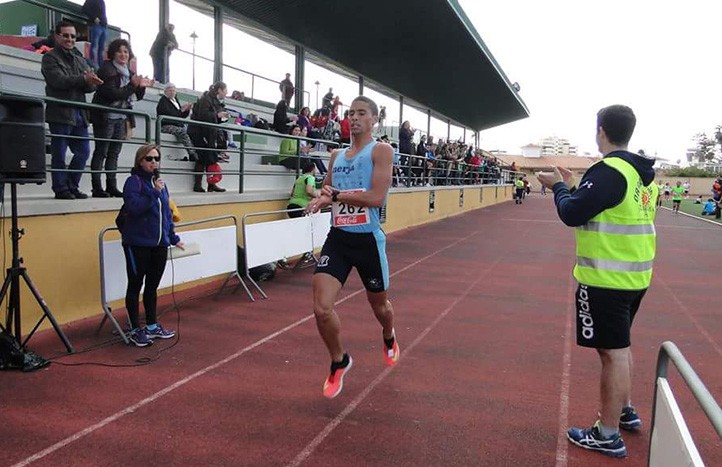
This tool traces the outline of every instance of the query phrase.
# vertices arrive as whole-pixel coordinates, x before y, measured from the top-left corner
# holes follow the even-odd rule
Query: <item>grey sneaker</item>
[[[131,331],[128,337],[131,342],[135,345],[139,347],[143,347],[148,346],[153,344],[152,340],[148,336],[145,329],[139,328],[140,329],[135,329]]]
[[[173,331],[165,329],[158,323],[155,329],[151,330],[146,327],[144,330],[148,337],[148,338],[152,340],[157,338],[160,339],[171,339],[177,334]]]

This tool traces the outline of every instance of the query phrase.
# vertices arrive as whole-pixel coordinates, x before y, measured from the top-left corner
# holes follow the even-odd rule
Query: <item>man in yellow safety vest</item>
[[[602,362],[601,385],[601,410],[597,422],[588,429],[570,428],[567,434],[569,441],[578,446],[615,457],[625,457],[628,453],[618,429],[639,430],[642,423],[631,403],[632,354],[630,348],[630,332],[632,323],[651,280],[656,244],[654,221],[659,190],[654,181],[653,160],[630,152],[627,148],[636,124],[636,118],[629,106],[613,105],[598,111],[596,142],[604,158],[588,169],[578,186],[569,170],[557,167],[553,173],[539,173],[538,180],[553,191],[558,215],[565,224],[576,228],[576,262],[574,276],[579,284],[575,296],[578,345],[596,349]]]

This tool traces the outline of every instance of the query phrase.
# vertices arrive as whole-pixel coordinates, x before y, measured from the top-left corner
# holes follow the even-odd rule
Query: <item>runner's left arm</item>
[[[372,154],[373,167],[373,171],[370,190],[359,192],[340,192],[337,196],[337,201],[345,203],[355,206],[370,207],[382,207],[387,196],[392,180],[393,156],[393,149],[389,144],[383,143],[379,143],[374,146]],[[324,186],[324,192],[330,194],[333,190],[331,186]]]

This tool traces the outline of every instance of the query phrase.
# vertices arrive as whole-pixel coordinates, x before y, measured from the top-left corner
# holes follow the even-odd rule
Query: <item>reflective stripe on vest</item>
[[[623,290],[641,290],[647,288],[651,280],[653,262],[656,250],[656,232],[653,224],[656,212],[656,201],[659,191],[656,183],[644,186],[638,173],[632,165],[619,157],[608,157],[599,162],[613,168],[623,175],[627,183],[627,189],[621,203],[600,213],[584,225],[576,228],[577,260],[574,270],[574,276],[582,284],[603,288]]]
[[[652,269],[653,261],[639,262],[631,262],[607,260],[589,258],[578,256],[577,259],[577,265],[587,267],[598,269],[603,269],[615,271],[634,272],[643,272]]]
[[[601,222],[589,221],[588,223],[579,227],[580,230],[627,235],[636,235],[657,234],[653,224],[627,225],[620,225]]]

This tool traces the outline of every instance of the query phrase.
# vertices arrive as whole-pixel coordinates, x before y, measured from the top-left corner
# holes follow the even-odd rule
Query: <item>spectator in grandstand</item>
[[[124,203],[119,216],[123,250],[126,259],[127,285],[125,303],[131,325],[129,340],[139,347],[151,345],[154,339],[169,339],[175,337],[175,332],[164,328],[158,323],[156,314],[157,298],[157,290],[165,268],[169,245],[174,245],[183,250],[184,245],[179,236],[175,233],[168,189],[158,172],[161,157],[160,148],[153,144],[140,147],[136,153],[134,167],[124,185],[123,193]],[[144,283],[143,298],[146,326],[141,328],[139,316],[139,295]]]
[[[303,208],[307,207],[311,200],[318,197],[320,193],[316,188],[315,171],[316,167],[312,161],[307,160],[301,165],[302,173],[296,180],[293,185],[290,198],[287,206],[287,210]],[[296,211],[294,212],[289,212],[288,216],[292,218],[302,217],[305,211]]]
[[[717,206],[717,203],[711,198],[709,198],[703,207],[703,212],[702,210],[701,215],[705,216],[706,215],[711,215],[715,214]]]
[[[95,148],[91,161],[92,196],[101,198],[122,197],[123,193],[117,187],[116,171],[123,142],[128,136],[130,128],[134,127],[134,120],[132,115],[117,112],[92,110],[90,114],[95,138]],[[144,98],[146,87],[153,85],[153,81],[145,77],[139,76],[129,69],[128,64],[133,55],[131,47],[125,39],[116,39],[110,43],[108,50],[109,60],[102,63],[97,75],[104,81],[97,89],[92,103],[116,109],[132,109],[132,99],[140,100]],[[106,189],[102,187],[100,170],[106,169]]]
[[[289,169],[296,170],[299,166],[299,162],[298,158],[300,157],[299,144],[299,140],[292,138],[286,138],[281,141],[281,143],[279,151],[280,155],[278,160],[280,164]],[[294,125],[289,130],[288,134],[295,137],[301,137],[301,129],[298,125]]]
[[[340,123],[340,142],[343,144],[350,144],[351,133],[350,126],[350,120],[348,114],[349,114],[348,110],[344,111],[344,116]]]
[[[290,129],[289,126],[297,119],[296,115],[291,118],[288,117],[288,106],[284,100],[278,102],[275,110],[272,128],[279,133],[288,134]]]
[[[311,132],[312,128],[310,117],[310,107],[303,107],[298,115],[296,122],[302,129],[306,129],[307,134]]]
[[[174,24],[169,24],[159,31],[150,49],[150,55],[152,59],[154,72],[154,79],[161,83],[167,83],[169,80],[169,58],[172,51],[178,48],[178,43],[174,31]]]
[[[97,70],[104,61],[105,44],[108,22],[107,24],[106,7],[104,0],[86,0],[81,8],[82,13],[86,15],[88,22],[88,28],[91,43],[90,58],[94,68]]]
[[[281,91],[282,99],[286,104],[289,108],[291,100],[294,96],[295,88],[293,83],[290,78],[290,73],[286,73],[285,77],[286,78],[279,83],[279,90]]]
[[[329,87],[329,91],[323,96],[322,101],[322,108],[327,109],[330,111],[332,106],[332,103],[334,99],[333,89]]]
[[[209,166],[217,164],[220,159],[220,153],[227,148],[227,136],[225,131],[219,128],[194,125],[190,123],[188,129],[188,133],[196,149],[198,159],[194,168],[195,175],[193,191],[198,192],[206,192],[202,185],[203,174]],[[191,120],[216,124],[225,123],[230,118],[222,101],[226,97],[227,87],[225,83],[220,81],[213,84],[199,99],[193,107]],[[225,189],[209,181],[207,192],[225,192]]]
[[[87,110],[49,102],[46,106],[45,118],[48,123],[51,134],[51,167],[59,172],[52,172],[52,189],[57,199],[84,199],[88,196],[78,189],[82,173],[78,172],[71,173],[63,172],[66,168],[66,153],[69,146],[73,156],[67,168],[79,171],[84,169],[90,152],[88,137],[88,128],[89,116]],[[86,103],[85,94],[92,92],[103,82],[88,65],[80,52],[75,48],[76,30],[71,23],[63,21],[57,24],[55,29],[57,48],[43,55],[41,69],[46,85],[45,91],[48,97]]]
[[[177,97],[177,91],[176,86],[172,83],[168,83],[165,88],[163,94],[160,98],[157,105],[156,110],[158,116],[164,115],[179,118],[187,118],[190,114],[192,103],[181,104]],[[186,125],[180,122],[172,121],[164,121],[161,127],[161,132],[175,136],[178,141],[186,148],[190,161],[197,161],[197,155],[186,129]]]
[[[51,50],[56,46],[55,39],[55,31],[51,30],[48,36],[38,41],[31,44],[32,48],[38,53],[44,54]]]
[[[597,115],[596,143],[604,159],[587,170],[578,186],[571,171],[557,167],[553,172],[539,173],[538,180],[552,190],[558,215],[565,225],[577,228],[575,277],[579,284],[575,298],[576,307],[577,342],[579,346],[595,349],[602,362],[599,419],[588,429],[570,428],[566,437],[575,445],[613,457],[626,457],[627,451],[618,429],[639,430],[642,423],[631,402],[632,353],[630,347],[631,326],[651,281],[656,245],[654,225],[656,211],[654,204],[659,191],[654,181],[654,160],[629,152],[627,148],[636,124],[636,118],[629,106],[613,105],[600,110]]]
[[[343,104],[340,100],[339,96],[335,96],[331,104],[331,111],[330,116],[329,118],[334,121],[338,121],[338,113],[339,107],[343,105]]]
[[[408,120],[403,122],[401,127],[399,131],[399,151],[403,154],[409,154],[409,155],[414,153],[413,146],[413,139],[415,131],[411,126],[410,122]]]
[[[230,99],[241,101],[245,100],[245,96],[244,92],[238,91],[239,90],[234,90],[231,94]]]

